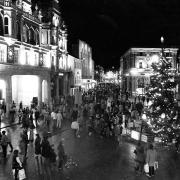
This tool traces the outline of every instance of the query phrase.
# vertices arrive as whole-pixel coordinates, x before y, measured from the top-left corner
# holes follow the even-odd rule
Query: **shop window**
[[[4,20],[4,24],[5,34],[9,34],[9,21],[8,17],[5,17]]]

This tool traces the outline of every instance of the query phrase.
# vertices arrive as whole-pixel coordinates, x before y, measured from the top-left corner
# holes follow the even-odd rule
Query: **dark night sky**
[[[160,47],[160,37],[163,35],[165,39],[165,45],[169,46],[176,46],[180,44],[180,0],[60,0],[60,8],[68,29],[68,46],[70,47],[71,42],[76,39],[80,39],[89,43],[93,51],[93,58],[96,64],[99,64],[106,68],[114,66],[119,66],[119,60],[121,55],[130,47]]]

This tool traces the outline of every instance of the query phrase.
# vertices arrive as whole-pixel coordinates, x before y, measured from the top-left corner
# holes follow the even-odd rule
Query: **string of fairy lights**
[[[164,143],[172,142],[172,140],[176,138],[176,136],[180,131],[180,122],[178,116],[178,104],[175,95],[177,83],[175,77],[176,73],[176,69],[172,68],[172,64],[171,60],[164,57],[162,52],[162,54],[159,62],[156,62],[152,64],[153,73],[151,77],[151,82],[148,88],[147,95],[151,100],[151,104],[146,110],[146,115],[148,123],[152,130],[153,131],[158,131],[157,135],[161,140]]]

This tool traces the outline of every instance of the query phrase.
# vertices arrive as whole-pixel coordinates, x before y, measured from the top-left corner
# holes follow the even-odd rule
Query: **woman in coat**
[[[18,173],[21,168],[22,170],[22,164],[18,155],[19,151],[18,150],[14,150],[12,161],[12,168],[15,180],[18,180]]]
[[[136,155],[135,159],[136,165],[135,169],[138,176],[139,175],[143,173],[143,169],[145,161],[144,147],[143,149],[143,147],[139,142],[138,145],[135,151],[134,152]]]
[[[157,153],[152,144],[150,144],[148,151],[147,149],[146,162],[149,166],[149,174],[146,175],[150,177],[153,176],[154,176],[154,166],[156,161],[157,163]]]

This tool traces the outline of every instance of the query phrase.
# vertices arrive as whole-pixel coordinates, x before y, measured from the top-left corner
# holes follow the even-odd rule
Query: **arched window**
[[[37,29],[35,32],[35,39],[36,45],[39,45],[39,31]]]
[[[142,62],[139,62],[139,68],[143,68],[143,66]]]
[[[31,44],[35,44],[35,38],[34,40],[35,34],[34,36],[34,31],[31,27],[29,30],[29,41]]]
[[[4,30],[5,34],[9,34],[9,21],[8,17],[5,17],[4,20],[4,28],[5,32]]]
[[[3,19],[1,13],[0,16],[0,36],[3,36],[4,35],[3,26]]]
[[[25,24],[23,27],[23,42],[29,42],[29,30],[27,26]]]
[[[27,42],[27,27],[25,26],[23,26],[23,42]]]

